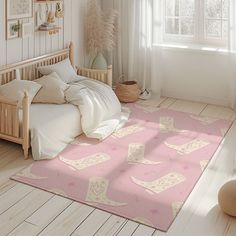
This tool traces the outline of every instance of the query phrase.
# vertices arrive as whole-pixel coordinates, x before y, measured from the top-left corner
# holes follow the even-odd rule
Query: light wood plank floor
[[[236,176],[235,145],[236,147],[236,121],[226,136],[220,147],[178,216],[173,224],[167,233],[160,232],[154,229],[108,213],[93,208],[38,189],[9,180],[9,177],[32,163],[32,160],[24,161],[21,148],[17,145],[9,143],[4,141],[0,141],[0,236],[4,235],[31,236],[37,235],[44,236],[65,236],[69,235],[78,236],[110,236],[114,235],[119,236],[191,236],[236,236],[236,219],[230,217],[223,214],[219,209],[217,205],[217,194],[220,187],[228,180]],[[160,101],[154,100],[147,102],[139,102],[140,106],[151,106],[167,108],[179,111],[189,112],[193,114],[200,114],[212,117],[228,119],[234,121],[236,117],[236,113],[230,109],[226,108],[199,103],[178,100],[171,98],[162,98]]]

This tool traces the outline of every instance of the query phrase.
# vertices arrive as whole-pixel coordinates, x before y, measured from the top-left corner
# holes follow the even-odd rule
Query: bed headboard
[[[71,62],[72,66],[74,66],[74,50],[73,43],[70,43],[69,47],[65,49],[49,54],[41,56],[27,60],[13,64],[8,65],[0,67],[0,85],[6,84],[7,83],[15,79],[16,79],[16,69],[19,69],[21,76],[23,80],[35,80],[42,76],[40,74],[36,67],[38,67],[47,65],[51,65],[59,62],[69,57]]]

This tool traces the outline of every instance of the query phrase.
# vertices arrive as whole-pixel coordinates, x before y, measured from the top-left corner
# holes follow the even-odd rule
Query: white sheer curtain
[[[228,45],[229,57],[229,63],[231,70],[231,75],[229,79],[229,85],[231,101],[231,107],[235,109],[236,107],[236,1],[234,0],[229,0],[229,19],[230,24],[229,25],[229,38],[228,36],[229,41]]]
[[[160,95],[161,91],[161,79],[160,68],[161,66],[160,53],[157,48],[153,48],[153,2],[158,0],[113,0],[114,8],[119,12],[119,23],[118,46],[114,55],[114,74],[117,79],[122,75],[128,80],[137,80],[142,90],[151,89],[156,94]]]

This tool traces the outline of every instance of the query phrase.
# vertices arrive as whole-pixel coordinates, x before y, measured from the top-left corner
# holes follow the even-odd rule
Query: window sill
[[[203,53],[210,54],[227,54],[229,53],[228,49],[224,48],[216,47],[209,47],[202,45],[188,45],[172,44],[169,43],[165,44],[153,44],[154,47],[160,48],[166,50],[180,51],[191,52]]]

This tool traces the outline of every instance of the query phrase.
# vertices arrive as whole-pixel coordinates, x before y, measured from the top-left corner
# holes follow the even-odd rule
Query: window
[[[178,35],[193,36],[194,34],[194,19],[195,7],[194,0],[166,0],[165,13],[165,33],[167,34],[174,35]]]
[[[206,38],[227,39],[228,33],[228,0],[206,0],[205,3],[205,31],[205,36]]]
[[[228,34],[228,0],[164,0],[164,41],[179,42],[187,42],[198,44],[217,45],[226,45]]]

